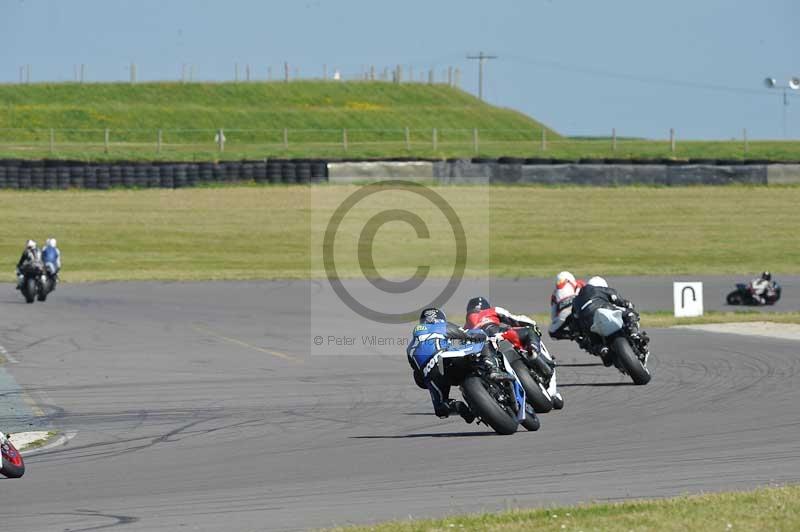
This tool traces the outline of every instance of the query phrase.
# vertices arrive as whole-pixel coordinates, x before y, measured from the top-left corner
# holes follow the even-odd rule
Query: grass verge
[[[800,226],[800,187],[591,188],[450,186],[430,187],[457,211],[474,248],[483,247],[486,255],[475,261],[468,257],[465,274],[474,277],[550,276],[563,269],[608,275],[748,274],[766,269],[785,274],[799,271],[800,257],[795,228]],[[43,239],[50,235],[58,237],[63,254],[63,279],[67,282],[117,280],[301,279],[325,277],[317,245],[335,209],[359,188],[352,186],[278,186],[159,190],[69,191],[0,191],[0,256],[6,267],[0,269],[0,280],[13,281],[13,269],[26,238]],[[337,234],[337,270],[341,277],[361,277],[359,235],[372,214],[400,206],[417,213],[431,229],[430,239],[421,239],[407,223],[391,222],[379,227],[372,245],[376,270],[385,276],[406,279],[422,264],[430,264],[430,276],[447,277],[453,272],[453,233],[440,210],[421,198],[383,191],[345,217]]]
[[[620,503],[597,504],[534,510],[517,510],[493,514],[448,517],[443,519],[396,522],[364,527],[339,528],[335,530],[351,532],[369,531],[382,532],[403,532],[471,530],[512,532],[534,530],[559,532],[564,531],[605,531],[609,532],[706,530],[711,531],[786,531],[797,530],[800,519],[800,487],[796,486],[759,488],[752,491],[695,495],[656,500],[629,501]]]

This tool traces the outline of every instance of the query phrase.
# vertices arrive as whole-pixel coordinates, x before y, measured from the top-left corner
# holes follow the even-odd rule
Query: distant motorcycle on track
[[[754,290],[751,284],[747,283],[736,283],[736,289],[727,295],[726,299],[727,305],[736,305],[759,306],[763,304],[754,295]],[[773,305],[781,298],[781,287],[778,283],[773,281],[771,287],[764,295],[765,300],[764,305]]]
[[[9,478],[21,478],[25,472],[25,464],[22,456],[5,433],[0,432],[0,453],[2,457],[2,463],[0,469],[0,474]]]
[[[31,304],[37,299],[43,303],[49,294],[55,287],[55,277],[47,274],[43,264],[38,261],[29,263],[21,272],[24,277],[23,278],[20,289],[27,303]]]

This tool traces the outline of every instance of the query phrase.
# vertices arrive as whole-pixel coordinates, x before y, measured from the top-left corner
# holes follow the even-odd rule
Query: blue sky
[[[91,81],[127,80],[129,62],[136,61],[139,80],[180,79],[182,64],[194,64],[196,79],[231,80],[235,63],[251,65],[254,77],[265,78],[269,66],[275,76],[285,59],[304,76],[321,76],[325,64],[347,77],[358,75],[366,65],[387,66],[401,64],[413,67],[416,73],[433,67],[438,72],[450,65],[463,69],[463,88],[477,94],[477,65],[465,57],[482,50],[500,57],[487,65],[485,94],[490,103],[517,109],[542,121],[562,133],[573,135],[605,135],[614,127],[619,135],[665,138],[673,126],[679,138],[734,138],[746,127],[751,138],[783,138],[781,91],[765,89],[762,82],[768,74],[783,82],[800,74],[800,57],[797,28],[800,23],[800,2],[789,0],[744,1],[706,0],[639,1],[541,0],[497,0],[490,2],[467,0],[407,0],[398,3],[375,0],[215,1],[161,0],[0,0],[0,82],[17,82],[20,65],[30,64],[32,81],[72,81],[76,64],[86,64],[86,76]],[[789,138],[800,139],[800,90],[789,97],[787,127]]]

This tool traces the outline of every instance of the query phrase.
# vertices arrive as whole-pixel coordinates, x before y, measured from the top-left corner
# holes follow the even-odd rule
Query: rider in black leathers
[[[17,289],[21,288],[26,270],[35,262],[40,261],[40,252],[36,242],[32,240],[28,240],[16,267],[17,283]]]
[[[576,335],[576,339],[580,347],[601,358],[605,366],[609,366],[613,363],[609,355],[608,348],[603,346],[602,340],[590,330],[592,326],[595,312],[600,308],[608,306],[609,304],[628,309],[633,309],[633,303],[621,297],[615,289],[609,288],[607,283],[602,277],[593,277],[578,293],[572,303],[572,312],[569,318],[567,330]]]

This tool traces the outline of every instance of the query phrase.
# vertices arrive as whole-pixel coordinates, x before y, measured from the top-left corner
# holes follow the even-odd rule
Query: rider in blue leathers
[[[443,351],[459,350],[461,348],[452,344],[451,339],[463,342],[476,342],[487,341],[487,335],[483,331],[477,330],[466,331],[447,321],[445,313],[438,308],[429,308],[422,311],[419,321],[413,332],[412,340],[407,350],[407,356],[414,373],[414,379],[418,386],[429,390],[436,415],[443,418],[449,417],[453,413],[460,414],[469,424],[476,418],[466,403],[449,398],[450,384],[449,379],[441,372],[440,358],[435,355]],[[484,355],[484,363],[492,367],[494,378],[501,379],[507,377],[506,373],[498,368],[496,358],[488,354]]]
[[[61,268],[61,254],[55,238],[49,237],[46,242],[46,246],[41,250],[41,259],[44,264],[47,275],[57,280],[57,275]]]

